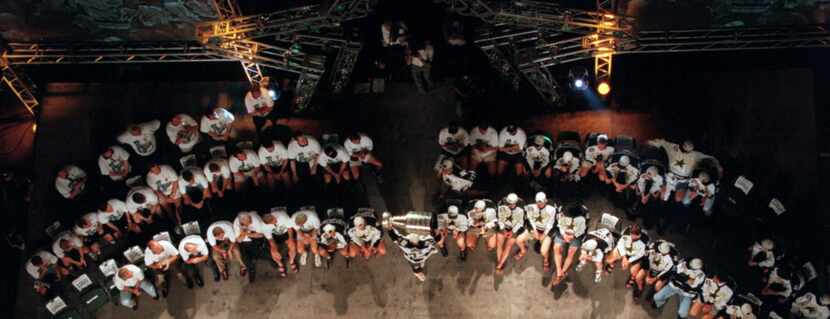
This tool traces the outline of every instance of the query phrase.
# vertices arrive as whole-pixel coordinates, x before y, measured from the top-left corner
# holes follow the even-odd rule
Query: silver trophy
[[[431,212],[410,211],[404,215],[394,216],[387,212],[383,213],[383,223],[384,227],[396,229],[401,235],[405,236],[409,234],[417,234],[423,236],[431,236]]]

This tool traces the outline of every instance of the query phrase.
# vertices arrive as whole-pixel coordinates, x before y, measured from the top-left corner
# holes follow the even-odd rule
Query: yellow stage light
[[[603,96],[608,94],[609,93],[610,93],[611,88],[609,84],[606,82],[602,82],[598,85],[597,89],[598,93]]]

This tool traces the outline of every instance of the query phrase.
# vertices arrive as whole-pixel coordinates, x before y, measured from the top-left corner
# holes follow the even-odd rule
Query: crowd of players
[[[436,165],[437,176],[445,185],[446,212],[438,215],[435,225],[438,250],[446,256],[448,246],[456,246],[462,261],[475,248],[480,237],[484,237],[488,250],[496,253],[496,273],[500,275],[509,259],[522,260],[533,242],[533,249],[542,255],[544,273],[551,272],[551,253],[554,265],[549,287],[561,284],[575,263],[575,271],[594,265],[594,282],[599,282],[619,265],[628,275],[627,285],[637,300],[648,290],[653,307],[660,308],[673,296],[679,296],[678,317],[729,318],[829,318],[830,295],[817,295],[804,287],[805,279],[797,268],[782,262],[783,258],[770,238],[757,242],[749,248],[748,270],[758,282],[756,287],[743,287],[740,295],[734,281],[715,266],[705,268],[701,258],[689,258],[679,253],[671,242],[651,237],[636,223],[619,230],[616,217],[606,214],[590,228],[588,209],[576,199],[565,202],[549,201],[545,191],[536,193],[534,203],[526,205],[517,194],[511,193],[497,202],[477,198],[486,192],[482,174],[498,181],[506,181],[505,176],[529,182],[530,188],[565,193],[583,182],[594,182],[600,185],[608,184],[614,201],[631,213],[647,208],[661,210],[671,203],[687,206],[697,203],[703,215],[711,216],[722,168],[714,157],[695,151],[691,141],[677,144],[661,139],[650,140],[640,148],[630,137],[609,138],[606,134],[589,134],[583,144],[577,134],[561,133],[556,144],[544,132],[528,136],[524,130],[510,124],[499,131],[486,125],[478,125],[468,131],[455,122],[439,131],[438,142],[442,151]],[[459,211],[467,207],[466,215]]]

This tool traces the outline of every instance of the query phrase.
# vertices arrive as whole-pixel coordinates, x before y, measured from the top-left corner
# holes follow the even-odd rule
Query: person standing
[[[209,251],[205,242],[199,235],[190,235],[185,237],[179,242],[178,249],[180,257],[184,263],[182,267],[185,272],[187,277],[192,278],[199,287],[204,286],[203,278],[199,269],[199,264],[205,263],[209,258]]]
[[[87,177],[86,172],[79,167],[74,165],[66,165],[57,174],[55,182],[55,186],[58,192],[66,199],[72,200],[78,197],[82,193],[85,188]]]
[[[272,126],[276,124],[278,117],[274,107],[274,101],[270,96],[267,89],[257,84],[252,84],[245,96],[244,101],[248,114],[252,115],[253,123],[254,123],[257,135],[260,140],[264,138],[262,130],[263,126],[270,121]]]
[[[398,246],[401,250],[405,259],[409,263],[414,275],[420,282],[424,282],[426,278],[424,268],[429,257],[437,251],[434,238],[430,236],[424,236],[412,233],[405,236],[399,233],[397,229],[392,228],[391,223],[385,223],[384,226],[388,231],[389,236]]]
[[[410,60],[413,79],[420,93],[425,94],[434,87],[433,83],[431,79],[432,64],[434,55],[434,48],[427,40],[424,44],[414,49]]]

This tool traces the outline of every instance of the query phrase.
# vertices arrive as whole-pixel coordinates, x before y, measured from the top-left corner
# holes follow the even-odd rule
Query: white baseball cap
[[[774,249],[774,243],[772,240],[768,239],[765,239],[761,241],[761,247],[765,250],[770,251]]]
[[[823,294],[819,299],[819,303],[824,306],[826,306],[830,305],[830,294]]]
[[[572,161],[573,157],[573,154],[569,151],[567,151],[563,153],[562,158],[564,161],[568,162]]]
[[[358,216],[354,218],[354,225],[357,226],[361,225],[365,225],[365,223],[366,223],[364,218],[360,216]]]
[[[449,159],[446,159],[442,161],[442,167],[445,169],[449,169],[453,168],[453,161]]]
[[[667,242],[664,241],[659,244],[657,250],[662,254],[668,254],[671,250],[671,245]]]
[[[690,268],[694,270],[699,270],[703,267],[703,263],[701,259],[697,258],[693,258],[689,263]]]
[[[334,225],[330,224],[325,224],[327,225],[323,226],[323,231],[326,232],[326,233],[331,232],[336,230],[336,227]]]
[[[506,202],[509,204],[516,204],[518,201],[518,196],[514,193],[509,193],[506,198]]]
[[[541,135],[537,135],[534,139],[534,144],[538,146],[544,146],[545,142],[545,140],[544,136]]]
[[[544,202],[547,200],[546,195],[544,192],[538,192],[535,196],[535,201],[538,202]]]
[[[685,140],[682,145],[682,149],[687,152],[694,150],[694,143],[690,140]]]
[[[487,206],[486,205],[485,201],[481,200],[477,200],[474,204],[474,208],[479,209],[483,209]]]
[[[457,215],[459,212],[458,206],[452,205],[448,207],[448,214],[451,215]]]
[[[646,173],[653,177],[659,175],[659,171],[657,167],[655,166],[650,166],[646,171]]]
[[[596,240],[592,239],[589,239],[582,244],[582,249],[584,250],[588,250],[588,251],[596,249],[598,244],[597,244]]]
[[[628,156],[624,155],[619,159],[619,164],[622,166],[628,166],[630,163],[630,159]]]
[[[414,233],[409,233],[405,238],[410,242],[414,244],[417,244],[419,241],[420,243],[420,237],[418,234]]]
[[[744,303],[740,308],[742,315],[746,316],[754,314],[753,313],[753,309],[750,303]]]
[[[601,134],[597,136],[597,142],[599,143],[604,141],[607,142],[608,138],[609,137],[605,134]]]

